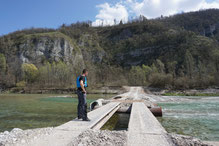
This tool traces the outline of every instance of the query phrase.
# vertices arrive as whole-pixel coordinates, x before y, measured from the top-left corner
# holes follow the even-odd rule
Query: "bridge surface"
[[[123,101],[128,100],[129,102],[133,101],[132,106],[130,118],[128,128],[128,140],[127,142],[128,146],[171,146],[172,144],[170,140],[168,139],[166,130],[165,130],[150,111],[146,105],[152,103],[152,97],[148,97],[144,92],[142,88],[136,87],[128,89],[130,91],[118,96],[122,97],[118,100],[113,100],[107,104],[88,113],[88,117],[92,120],[87,122],[75,119],[57,127],[55,127],[51,134],[46,136],[42,136],[36,140],[31,141],[28,145],[33,146],[65,146],[71,143],[71,142],[75,138],[81,133],[88,129],[100,129],[107,121],[120,107],[120,103]],[[142,100],[147,101],[147,104],[143,103]]]
[[[131,115],[130,118],[128,128],[128,146],[168,146],[172,144],[171,142],[172,141],[168,139],[166,130],[165,130],[151,112],[146,106],[144,103],[140,102],[134,102],[132,105]]]
[[[81,133],[88,129],[98,129],[104,125],[102,124],[106,123],[102,121],[106,121],[118,110],[119,106],[120,103],[116,102],[112,102],[95,110],[88,113],[88,117],[92,120],[88,122],[86,122],[79,120],[76,119],[68,122],[64,124],[54,128],[53,133],[45,137],[44,135],[36,140],[35,140],[30,143],[27,144],[30,146],[64,146],[68,145],[71,141]]]

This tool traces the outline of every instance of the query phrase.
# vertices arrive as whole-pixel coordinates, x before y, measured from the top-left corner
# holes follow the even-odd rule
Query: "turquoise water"
[[[173,101],[169,102],[163,102],[158,104],[163,108],[163,117],[158,119],[168,132],[170,132],[187,135],[194,136],[203,140],[210,140],[219,141],[219,97],[187,97],[185,96],[181,97],[177,96],[179,97],[172,97]]]
[[[14,128],[28,129],[52,126],[56,126],[64,123],[76,117],[77,109],[77,95],[68,95],[68,97],[61,97],[64,95],[52,95],[30,94],[0,94],[0,132],[7,130],[9,131]],[[87,102],[89,103],[99,98],[108,98],[113,95],[91,94],[87,94]]]
[[[67,97],[61,97],[64,95],[52,95],[30,94],[0,94],[0,132],[7,130],[9,131],[14,128],[18,128],[25,129],[45,127],[52,126],[56,126],[64,123],[76,117],[77,98],[76,95],[71,95]],[[171,97],[173,101],[169,102],[163,102],[158,104],[163,107],[163,117],[158,119],[168,132],[172,132],[180,134],[189,135],[197,137],[203,140],[212,140],[219,141],[219,97]],[[110,125],[110,128],[115,130],[122,127],[125,128],[127,127],[127,122],[130,116],[126,116],[117,114],[114,126]],[[111,95],[94,94],[87,97],[89,103],[99,98],[108,98],[114,95]],[[118,121],[124,121],[122,122],[116,122]],[[123,122],[126,121],[126,124]]]

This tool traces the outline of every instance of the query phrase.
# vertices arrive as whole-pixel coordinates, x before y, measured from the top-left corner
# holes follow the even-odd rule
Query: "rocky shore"
[[[219,97],[219,87],[210,88],[204,89],[180,89],[182,90],[176,89],[160,88],[146,87],[142,87],[146,93],[150,94],[159,95],[170,95],[189,96],[205,96],[218,95]],[[41,94],[66,94],[70,93],[71,94],[76,92],[76,88],[68,88],[64,89],[60,88],[36,88],[31,87],[27,88],[15,88],[17,87],[11,88],[4,88],[4,89],[0,87],[0,93],[14,93]],[[126,88],[129,86],[105,86],[101,87],[97,87],[92,89],[88,88],[88,93],[93,94],[119,94],[123,93],[128,90]]]
[[[35,140],[39,138],[39,136],[46,135],[52,134],[51,133],[53,129],[52,127],[47,127],[49,128],[42,128],[32,129],[24,130],[17,128],[12,129],[9,133],[9,131],[1,132],[0,135],[0,146],[12,146],[23,145],[27,145],[30,141]]]
[[[157,95],[165,95],[169,96],[170,94],[170,96],[174,95],[179,96],[219,96],[219,89],[218,87],[213,88],[201,89],[180,89],[182,90],[176,89],[166,89],[158,88],[144,87],[144,91],[147,93]]]
[[[127,131],[119,131],[99,130],[95,130],[89,129],[80,134],[77,138],[73,139],[68,145],[69,146],[127,146]],[[34,129],[24,130],[17,128],[15,128],[10,132],[7,131],[0,133],[0,146],[27,146],[30,142],[39,138],[45,135],[46,136],[52,133],[54,128],[50,127],[48,128],[44,128]],[[209,142],[204,142],[199,139],[188,136],[174,134],[170,133],[172,134],[168,134],[168,135],[173,142],[175,146],[217,146],[218,143],[209,144],[211,143]]]
[[[16,87],[10,88],[1,88],[0,86],[0,94],[3,93],[13,93],[30,94],[71,94],[76,92],[76,88],[48,88],[30,87],[24,87],[20,88]],[[124,92],[125,91],[123,87],[124,86],[105,86],[103,87],[98,87],[90,88],[88,89],[88,93],[93,94],[120,94]]]

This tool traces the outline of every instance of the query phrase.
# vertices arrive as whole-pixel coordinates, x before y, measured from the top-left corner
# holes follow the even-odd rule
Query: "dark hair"
[[[87,69],[83,69],[82,73],[85,74],[87,71]]]

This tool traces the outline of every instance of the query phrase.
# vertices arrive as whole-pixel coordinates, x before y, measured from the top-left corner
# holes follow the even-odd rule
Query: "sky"
[[[104,25],[113,25],[121,20],[124,22],[128,22],[128,19],[136,17],[136,16],[143,15],[148,18],[154,18],[162,16],[167,16],[179,13],[184,12],[196,11],[202,9],[215,8],[219,8],[219,0],[0,0],[0,36],[7,34],[14,31],[33,27],[50,28],[57,28],[63,24],[69,24],[74,23],[78,21],[82,21],[91,20],[93,26]]]

